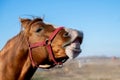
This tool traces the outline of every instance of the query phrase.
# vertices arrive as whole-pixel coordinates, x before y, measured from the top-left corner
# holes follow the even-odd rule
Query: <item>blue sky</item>
[[[42,17],[44,16],[45,18],[44,17],[45,22],[47,22],[60,26],[64,26],[70,28],[74,28],[80,30],[82,30],[84,33],[84,40],[82,46],[82,51],[81,56],[94,56],[99,55],[99,56],[103,55],[108,56],[120,56],[120,0],[0,0],[0,45],[0,49],[2,49],[2,48],[9,39],[17,34],[20,30],[21,25],[20,27],[19,17],[24,17],[24,16],[29,18],[31,17],[26,15],[30,15]]]

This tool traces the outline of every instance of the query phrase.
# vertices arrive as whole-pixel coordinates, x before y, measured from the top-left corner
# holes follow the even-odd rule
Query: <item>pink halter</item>
[[[65,27],[60,27],[58,28],[51,34],[49,38],[44,41],[40,42],[38,42],[31,44],[27,41],[29,45],[29,56],[33,67],[38,67],[40,66],[36,66],[38,65],[34,62],[32,54],[32,49],[40,46],[46,46],[48,52],[50,57],[54,63],[54,65],[58,65],[59,64],[60,65],[64,63],[60,62],[57,62],[55,59],[54,54],[53,56],[53,51],[51,45],[52,42],[55,37],[59,31],[60,31]]]

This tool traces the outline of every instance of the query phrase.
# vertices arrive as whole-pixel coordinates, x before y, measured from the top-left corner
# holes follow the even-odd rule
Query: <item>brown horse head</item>
[[[40,46],[36,47],[31,51],[33,56],[33,61],[34,59],[33,63],[35,61],[36,65],[46,64],[51,65],[55,64],[53,63],[56,62],[62,62],[66,61],[67,58],[68,60],[68,55],[71,59],[71,57],[75,58],[74,57],[79,54],[81,50],[80,49],[80,45],[82,41],[83,34],[79,32],[72,29],[68,29],[62,28],[58,33],[58,35],[57,33],[52,41],[51,40],[51,45],[53,54],[52,54],[55,59],[53,61],[50,55],[48,50],[47,50],[45,46]],[[53,25],[49,24],[45,24],[42,20],[43,19],[37,18],[33,20],[27,19],[21,19],[22,26],[24,27],[24,31],[25,31],[28,37],[29,44],[37,44],[36,41],[37,43],[38,41],[38,45],[40,41],[41,43],[45,41],[50,38],[51,35],[52,37],[52,33],[56,30]],[[71,48],[74,48],[72,51]],[[75,54],[72,53],[74,52]],[[71,46],[73,47],[70,47]]]
[[[68,58],[73,58],[77,57],[80,52],[81,52],[80,45],[82,42],[83,37],[83,33],[79,31],[73,29],[69,29],[61,27],[59,28],[55,28],[53,25],[44,23],[42,19],[40,18],[36,18],[34,19],[21,19],[22,30],[21,31],[19,34],[7,42],[7,43],[0,53],[0,67],[3,67],[1,68],[0,69],[0,77],[3,80],[8,80],[6,79],[15,80],[19,80],[30,79],[30,78],[34,73],[37,67],[48,68],[55,66],[55,65],[64,63]],[[3,79],[2,77],[3,75],[5,76]],[[47,65],[48,66],[43,66],[43,65]],[[11,77],[7,77],[8,75]],[[8,72],[4,72],[7,71],[8,69]],[[11,74],[12,73],[14,74]]]

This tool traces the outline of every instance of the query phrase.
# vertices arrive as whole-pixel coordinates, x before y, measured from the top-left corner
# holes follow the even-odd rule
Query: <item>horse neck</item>
[[[1,51],[0,62],[3,62],[0,65],[0,79],[3,75],[5,76],[3,80],[22,80],[26,79],[29,80],[32,76],[34,73],[36,69],[37,68],[33,68],[30,61],[28,54],[28,48],[27,48],[28,46],[26,40],[26,39],[23,33],[21,33],[19,34],[10,40],[8,42],[5,46]],[[9,78],[7,77],[10,76]]]

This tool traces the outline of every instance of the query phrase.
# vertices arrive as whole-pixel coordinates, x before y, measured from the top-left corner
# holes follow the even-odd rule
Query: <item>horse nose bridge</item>
[[[65,30],[67,31],[71,38],[71,42],[72,42],[77,38],[81,40],[83,39],[83,32],[81,31],[75,30],[77,29],[66,28]]]

